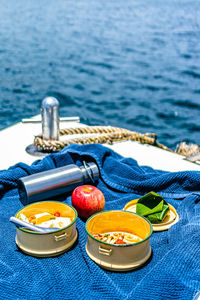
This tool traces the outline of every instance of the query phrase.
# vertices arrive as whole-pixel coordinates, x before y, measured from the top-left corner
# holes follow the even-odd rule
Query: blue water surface
[[[0,0],[0,130],[22,119],[39,113],[42,99],[49,94],[59,98],[61,116],[72,116],[79,115],[82,121],[92,125],[109,125],[118,126],[141,132],[154,132],[159,136],[159,141],[173,148],[179,142],[184,140],[200,144],[200,120],[199,116],[200,106],[200,1],[196,0],[125,0],[47,0]]]

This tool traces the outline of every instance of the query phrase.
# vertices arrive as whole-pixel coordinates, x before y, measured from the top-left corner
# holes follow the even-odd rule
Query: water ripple
[[[195,72],[195,71],[186,70],[182,72],[183,75],[187,75],[191,77],[196,79],[200,79],[200,73]]]
[[[184,101],[180,100],[174,100],[173,103],[174,105],[190,109],[196,109],[194,110],[199,109],[200,109],[200,104],[195,103],[191,101],[185,100]]]

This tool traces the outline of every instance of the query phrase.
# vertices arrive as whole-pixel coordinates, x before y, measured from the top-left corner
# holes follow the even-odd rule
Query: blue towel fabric
[[[100,145],[70,145],[58,153],[49,155],[42,160],[36,162],[30,166],[20,163],[8,169],[0,172],[0,186],[1,210],[0,235],[1,239],[0,246],[1,253],[0,260],[0,294],[2,299],[118,299],[195,299],[200,290],[200,172],[192,171],[171,173],[157,170],[147,167],[140,167],[134,159],[124,158],[107,148]],[[87,256],[85,249],[87,237],[85,230],[85,223],[78,217],[77,224],[79,234],[78,243],[69,251],[57,257],[51,258],[36,258],[23,254],[17,247],[15,243],[16,228],[9,222],[9,217],[13,215],[22,207],[17,190],[17,179],[31,174],[73,163],[81,165],[84,160],[97,162],[100,172],[100,179],[97,186],[105,195],[106,203],[105,210],[122,209],[127,202],[140,196],[150,191],[154,191],[160,194],[171,204],[176,208],[181,220],[167,231],[153,233],[151,240],[153,254],[149,263],[140,269],[121,273],[107,271],[102,269]],[[71,196],[63,198],[66,203],[71,204]]]

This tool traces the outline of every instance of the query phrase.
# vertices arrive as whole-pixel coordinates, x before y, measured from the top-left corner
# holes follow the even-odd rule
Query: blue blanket
[[[100,145],[73,145],[67,147],[58,153],[49,155],[42,160],[36,162],[30,166],[20,163],[4,171],[0,171],[0,196],[1,200],[0,213],[0,235],[1,239],[0,246],[1,253],[0,260],[0,294],[2,299],[109,299],[192,299],[197,296],[200,288],[200,172],[195,171],[171,173],[157,170],[147,167],[140,167],[134,159],[124,158],[107,148]],[[85,251],[86,238],[85,224],[82,220],[78,219],[77,223],[79,238],[77,245],[70,251],[58,257],[40,259],[25,255],[17,247],[15,243],[15,227],[9,223],[9,217],[22,207],[17,190],[17,179],[27,175],[73,163],[81,165],[83,160],[94,161],[98,164],[100,171],[100,179],[97,186],[105,195],[106,203],[105,210],[122,209],[127,202],[140,196],[150,191],[154,191],[164,196],[167,202],[173,205],[177,210],[181,220],[167,231],[152,234],[151,241],[153,255],[149,263],[140,269],[129,272],[121,273],[112,272],[103,270],[88,257]],[[67,199],[63,199],[66,203],[71,204],[71,199],[69,195]]]

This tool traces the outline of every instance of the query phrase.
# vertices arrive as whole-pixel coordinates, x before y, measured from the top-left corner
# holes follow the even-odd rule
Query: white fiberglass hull
[[[154,169],[158,169],[167,171],[171,171],[200,170],[200,163],[192,163],[184,159],[184,157],[177,154],[166,151],[156,147],[132,141],[126,141],[122,142],[118,142],[111,145],[105,145],[125,157],[130,157],[136,159],[139,165],[154,167]],[[0,170],[6,169],[15,164],[19,162],[22,162],[30,165],[33,162],[38,159],[42,159],[42,156],[34,156],[27,153],[25,149],[30,145],[33,144],[34,136],[41,133],[41,123],[17,123],[17,124],[0,131],[1,148],[0,165]],[[80,123],[72,122],[62,122],[60,125],[61,128],[66,128],[86,126],[86,125]],[[40,117],[38,115],[32,119],[37,119]],[[66,139],[66,135],[64,138]]]

